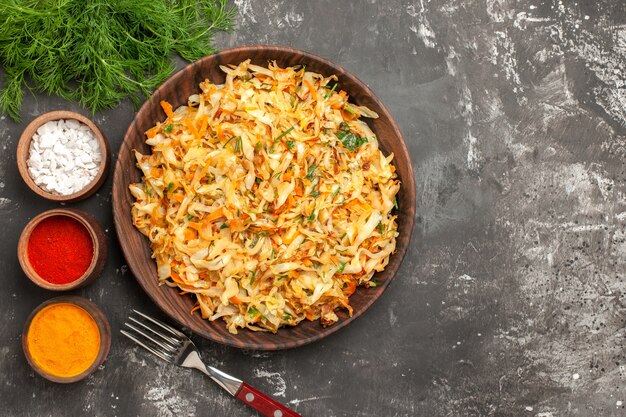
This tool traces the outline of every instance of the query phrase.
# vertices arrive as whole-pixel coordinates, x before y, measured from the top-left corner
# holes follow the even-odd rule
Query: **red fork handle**
[[[251,407],[260,412],[263,416],[270,417],[302,417],[301,415],[289,409],[285,406],[270,397],[266,395],[244,382],[239,389],[236,395],[237,398]]]

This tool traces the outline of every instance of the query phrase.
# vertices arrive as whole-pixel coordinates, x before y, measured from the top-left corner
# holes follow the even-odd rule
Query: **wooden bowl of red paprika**
[[[32,282],[43,288],[54,291],[66,291],[87,285],[99,276],[106,261],[107,252],[106,237],[102,228],[94,217],[80,210],[62,208],[49,210],[38,215],[27,224],[22,233],[18,245],[18,259],[24,272]]]

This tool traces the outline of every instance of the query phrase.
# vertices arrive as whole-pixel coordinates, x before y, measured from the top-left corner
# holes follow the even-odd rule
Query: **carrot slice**
[[[304,80],[305,85],[306,85],[310,92],[312,97],[314,100],[318,100],[318,95],[317,91],[313,86],[308,80]]]
[[[166,114],[168,118],[170,118],[174,116],[172,105],[168,102],[164,100],[163,100],[159,103]]]
[[[206,216],[205,219],[206,222],[210,222],[218,219],[222,217],[224,217],[224,212],[223,207],[221,207]]]

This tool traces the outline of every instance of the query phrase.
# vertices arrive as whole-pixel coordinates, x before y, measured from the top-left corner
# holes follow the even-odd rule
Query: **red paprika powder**
[[[78,221],[68,216],[58,215],[43,219],[33,230],[29,238],[27,247],[28,259],[35,272],[44,280],[54,284],[66,284],[74,281],[81,277],[89,267],[92,261],[94,253],[93,242],[88,230]]]

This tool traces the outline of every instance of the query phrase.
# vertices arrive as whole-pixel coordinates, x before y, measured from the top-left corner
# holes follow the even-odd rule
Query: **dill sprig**
[[[4,81],[0,95],[0,111],[11,116],[14,120],[19,121],[24,85],[35,91],[58,95],[64,98],[77,101],[93,112],[114,106],[127,97],[137,104],[174,72],[172,51],[190,62],[215,52],[212,43],[214,34],[219,31],[232,31],[236,9],[227,5],[227,0],[4,0],[0,9],[0,61],[4,68]]]

